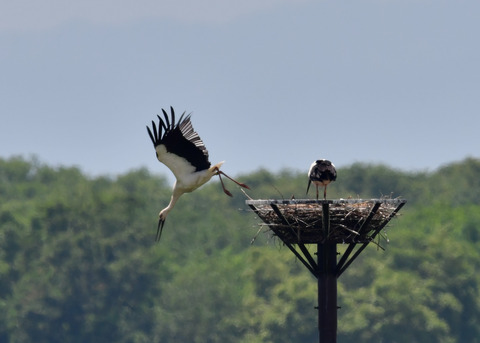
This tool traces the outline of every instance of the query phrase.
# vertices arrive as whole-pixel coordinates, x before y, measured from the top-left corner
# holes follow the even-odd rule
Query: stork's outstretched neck
[[[174,206],[176,202],[181,195],[182,193],[175,192],[175,189],[171,197],[169,205],[167,207],[160,211],[159,215],[159,219],[156,236],[155,240],[157,243],[160,239],[162,234],[164,224],[166,220],[166,218],[168,214]]]

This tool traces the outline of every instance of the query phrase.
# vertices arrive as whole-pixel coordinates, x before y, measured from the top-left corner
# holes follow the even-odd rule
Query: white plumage
[[[171,118],[167,115],[166,111],[162,109],[164,119],[157,115],[159,120],[158,129],[154,121],[152,121],[152,131],[147,125],[147,130],[155,149],[158,160],[164,164],[172,171],[176,178],[170,202],[159,214],[159,220],[156,237],[156,241],[159,241],[167,215],[181,195],[193,191],[210,180],[214,175],[218,175],[223,189],[227,195],[233,196],[225,187],[221,175],[225,176],[244,188],[250,188],[246,185],[238,182],[219,170],[221,166],[224,162],[220,162],[212,166],[209,160],[208,152],[203,142],[199,136],[194,130],[190,120],[190,114],[185,117],[185,111],[177,122],[175,122],[175,112],[171,106]]]
[[[326,199],[326,189],[328,184],[336,180],[337,174],[336,169],[333,163],[324,159],[317,160],[312,163],[308,172],[308,177],[309,179],[307,189],[307,194],[309,189],[312,182],[316,185],[316,195],[317,201],[319,196],[318,187],[323,185],[324,189],[324,199]]]

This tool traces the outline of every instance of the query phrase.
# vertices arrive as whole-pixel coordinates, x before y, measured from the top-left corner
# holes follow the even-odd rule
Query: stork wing
[[[147,125],[147,130],[156,151],[158,160],[166,165],[174,174],[178,179],[180,175],[208,169],[211,165],[208,158],[208,152],[203,142],[199,136],[194,130],[190,120],[190,115],[187,115],[184,119],[185,111],[176,124],[175,119],[175,115],[174,110],[171,106],[171,119],[169,119],[167,113],[162,109],[165,120],[158,116],[159,121],[158,128],[152,120],[152,131]]]

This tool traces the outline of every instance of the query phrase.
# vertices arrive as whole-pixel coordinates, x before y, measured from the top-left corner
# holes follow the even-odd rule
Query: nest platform
[[[402,199],[351,199],[317,200],[306,199],[290,200],[247,200],[246,203],[268,227],[274,235],[279,237],[284,243],[293,244],[336,243],[368,243],[396,214],[407,201]],[[324,211],[328,211],[329,225],[325,225]]]
[[[337,280],[340,276],[398,212],[406,202],[405,199],[353,199],[319,200],[304,199],[296,200],[247,200],[246,203],[265,224],[274,235],[281,239],[318,281],[318,316],[319,342],[335,343],[337,327]],[[337,246],[341,243],[348,243],[347,247],[338,260]],[[316,244],[317,252],[313,253],[305,245]]]

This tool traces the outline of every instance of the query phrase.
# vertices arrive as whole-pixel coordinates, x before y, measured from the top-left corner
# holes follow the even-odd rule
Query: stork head
[[[163,209],[159,214],[159,220],[157,230],[156,237],[155,241],[157,242],[160,240],[162,233],[164,224],[166,220],[167,215],[169,211],[169,209]]]

